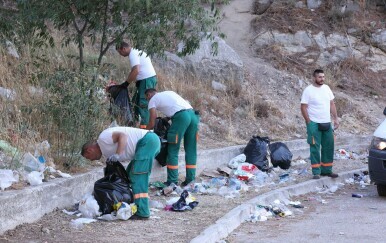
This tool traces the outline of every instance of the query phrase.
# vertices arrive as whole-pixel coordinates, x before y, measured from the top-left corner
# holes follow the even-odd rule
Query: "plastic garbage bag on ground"
[[[269,169],[269,164],[267,156],[268,154],[268,145],[270,141],[268,137],[265,137],[253,136],[248,143],[244,150],[244,154],[246,155],[246,162],[256,165],[260,170],[264,171],[268,171]]]
[[[107,163],[107,166],[105,168],[105,176],[94,183],[94,195],[97,202],[100,207],[100,211],[104,214],[110,214],[113,210],[113,205],[119,202],[125,202],[129,204],[133,202],[133,195],[129,185],[129,180],[126,171],[121,163],[112,163],[114,164]]]
[[[293,155],[285,144],[281,142],[276,142],[269,145],[271,162],[274,167],[278,166],[282,169],[286,170],[286,169],[290,168],[291,164],[292,157]]]
[[[238,165],[245,162],[246,160],[246,156],[245,154],[241,154],[231,159],[228,163],[228,167],[234,169],[238,168]]]
[[[175,211],[182,211],[191,210],[195,208],[198,204],[198,203],[199,202],[195,201],[188,202],[187,198],[189,197],[189,192],[185,190],[181,193],[179,200],[172,205],[172,210]]]
[[[79,206],[79,210],[85,218],[93,218],[100,215],[99,208],[99,206],[93,195],[88,194],[80,201]]]
[[[30,185],[33,186],[42,184],[43,182],[44,177],[43,172],[35,171],[30,172],[27,176],[27,180]]]
[[[19,179],[18,176],[15,176],[12,170],[10,170],[0,169],[0,186],[1,190],[3,190],[11,186],[13,182],[18,182]]]
[[[123,202],[119,208],[117,212],[116,218],[123,220],[127,220],[133,215],[137,212],[137,206],[133,203],[129,205],[128,203]]]

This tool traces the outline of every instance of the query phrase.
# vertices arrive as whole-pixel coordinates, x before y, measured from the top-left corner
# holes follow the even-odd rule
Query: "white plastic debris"
[[[27,176],[27,180],[30,185],[33,186],[39,185],[43,183],[43,181],[44,177],[42,172],[37,171],[34,171],[30,172]]]
[[[236,169],[240,163],[244,163],[246,161],[246,157],[245,154],[241,154],[233,158],[229,161],[228,166],[229,167],[233,169]]]
[[[96,219],[86,218],[77,218],[79,219],[75,219],[71,220],[70,225],[72,228],[77,229],[82,229],[84,226],[84,224],[87,224],[98,221]]]
[[[79,206],[79,210],[85,218],[93,218],[100,215],[99,208],[99,206],[93,195],[88,194],[80,201]]]
[[[23,157],[22,162],[25,167],[25,170],[30,172],[31,171],[44,171],[45,167],[45,163],[42,163],[30,153],[29,152],[23,155]]]
[[[3,190],[11,186],[13,182],[18,182],[19,179],[18,176],[14,175],[13,171],[11,170],[0,169],[0,186],[1,190]]]
[[[154,200],[150,200],[149,203],[149,207],[152,208],[161,208],[161,209],[165,207],[161,202]]]
[[[133,214],[131,205],[130,205],[125,202],[123,202],[117,212],[117,218],[123,220],[128,220]]]
[[[72,176],[70,174],[64,173],[59,170],[56,171],[57,173],[58,174],[62,177],[65,178],[71,178]]]
[[[69,211],[65,210],[67,209],[63,209],[62,212],[68,215],[74,215],[78,212],[76,211],[73,212]]]

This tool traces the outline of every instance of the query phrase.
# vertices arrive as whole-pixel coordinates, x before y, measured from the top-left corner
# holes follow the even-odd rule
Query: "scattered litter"
[[[27,176],[27,180],[30,185],[33,186],[39,185],[43,183],[43,181],[44,177],[43,172],[35,171],[31,171]]]
[[[93,218],[100,215],[101,214],[99,211],[99,206],[93,195],[89,194],[87,195],[85,195],[83,199],[80,201],[79,206],[79,210],[85,218]]]
[[[153,200],[149,200],[149,207],[152,208],[164,208],[164,206],[161,202]]]
[[[364,196],[361,194],[352,193],[352,197],[358,198],[362,198]]]
[[[246,156],[245,154],[241,154],[231,159],[228,163],[228,167],[232,169],[237,169],[239,164],[242,163],[246,162]]]
[[[75,214],[79,212],[77,211],[73,211],[75,212],[68,211],[65,209],[63,209],[62,212],[68,215],[75,215]]]
[[[77,218],[79,219],[75,219],[71,220],[70,224],[70,228],[71,227],[75,229],[79,229],[78,230],[83,228],[84,226],[84,224],[87,224],[98,221],[96,219],[84,218]]]
[[[70,174],[64,173],[59,170],[56,171],[57,173],[58,174],[62,177],[65,178],[71,178],[72,176]]]
[[[123,202],[119,208],[117,212],[117,218],[123,220],[127,220],[133,215],[137,212],[137,206],[133,203],[129,205],[128,203],[124,202]]]
[[[18,175],[14,175],[13,171],[11,170],[0,169],[0,186],[1,190],[4,190],[12,185],[12,183],[20,181]]]
[[[253,222],[257,222],[266,221],[270,218],[275,217],[283,217],[292,216],[293,214],[285,205],[284,203],[279,200],[275,200],[272,204],[267,206],[261,205],[256,205],[255,210],[250,216],[248,220],[246,221]]]
[[[178,201],[173,204],[172,205],[172,210],[175,211],[182,211],[191,210],[195,208],[198,204],[194,197],[191,196],[188,191],[184,190],[181,194],[181,195]]]

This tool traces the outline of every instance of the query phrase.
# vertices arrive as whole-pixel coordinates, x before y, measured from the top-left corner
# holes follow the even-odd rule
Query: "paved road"
[[[375,242],[386,242],[386,236],[384,235],[386,216],[386,198],[378,197],[375,186],[371,185],[364,190],[358,188],[358,186],[345,186],[345,188],[339,190],[332,195],[320,194],[309,194],[298,198],[306,208],[301,211],[291,208],[295,215],[291,218],[271,219],[265,222],[251,223],[246,223],[241,226],[228,237],[229,242],[262,242],[266,243],[273,242]],[[366,197],[360,198],[355,198],[351,197],[352,193],[361,193]],[[326,200],[327,204],[323,204],[316,200],[311,200],[322,195],[322,199]]]

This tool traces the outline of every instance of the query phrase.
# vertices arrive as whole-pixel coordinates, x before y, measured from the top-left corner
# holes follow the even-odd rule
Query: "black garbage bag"
[[[281,142],[276,142],[268,145],[271,153],[270,156],[272,165],[275,167],[279,166],[280,168],[285,170],[290,168],[291,164],[292,157],[293,155],[285,144]]]
[[[119,202],[125,202],[129,204],[133,202],[133,195],[130,186],[129,179],[127,175],[126,171],[121,163],[117,162],[111,164],[107,163],[107,165],[104,170],[104,177],[95,182],[94,187],[94,196],[100,208],[101,214],[110,214],[113,210],[113,205]]]
[[[269,169],[269,163],[267,158],[268,148],[270,141],[268,137],[253,136],[250,140],[245,148],[243,153],[246,155],[246,162],[253,164],[263,171],[268,171]]]
[[[109,110],[111,115],[120,122],[122,122],[123,125],[132,126],[134,123],[133,113],[127,88],[121,85],[112,85],[106,90],[109,94],[110,100],[110,108]]]
[[[198,202],[196,201],[191,202],[188,204],[186,203],[186,199],[189,195],[188,191],[186,190],[184,190],[181,194],[180,198],[177,202],[172,205],[172,210],[175,211],[182,211],[191,210],[198,205]]]
[[[167,118],[165,118],[157,117],[155,123],[154,132],[159,136],[161,144],[161,147],[160,152],[155,158],[161,166],[166,166],[167,162],[166,163],[167,157],[167,150],[168,144],[166,139],[168,130],[170,127],[170,123],[169,123]]]
[[[166,139],[167,134],[168,130],[170,127],[170,123],[168,122],[168,118],[157,117],[155,121],[154,132],[155,133],[160,137]]]

